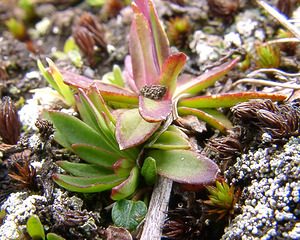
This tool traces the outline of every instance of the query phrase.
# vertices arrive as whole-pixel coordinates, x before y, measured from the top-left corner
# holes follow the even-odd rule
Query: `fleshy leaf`
[[[165,61],[162,67],[161,75],[160,76],[159,81],[160,85],[166,86],[168,90],[167,93],[169,98],[172,98],[172,96],[176,88],[176,84],[177,78],[180,73],[186,62],[186,55],[183,53],[175,53],[177,54],[170,55]]]
[[[151,186],[155,184],[157,176],[156,161],[151,157],[147,157],[144,161],[141,171],[141,174],[144,178],[147,185]]]
[[[209,96],[200,96],[183,99],[179,101],[178,105],[181,106],[196,108],[210,108],[227,107],[231,107],[241,102],[245,102],[251,99],[269,99],[273,101],[281,101],[285,100],[288,96],[281,94],[270,93],[256,92],[242,92],[238,93],[226,93],[217,95]]]
[[[99,134],[85,123],[75,117],[61,112],[49,111],[49,116],[56,129],[63,137],[65,141],[68,141],[69,145],[82,143],[83,144],[89,144],[89,145],[101,147],[109,151],[114,150],[111,146],[107,144]]]
[[[231,128],[232,126],[229,121],[222,121],[215,117],[215,115],[212,115],[206,112],[199,109],[184,107],[179,107],[177,108],[179,115],[183,116],[188,115],[193,115],[202,120],[206,122],[213,127],[219,130],[220,132],[225,133],[226,133],[227,129]]]
[[[98,80],[93,80],[89,78],[73,73],[69,71],[61,71],[63,75],[64,82],[67,84],[76,88],[88,89],[91,85],[95,85],[99,90],[104,100],[109,101],[117,101],[124,102],[130,104],[137,104],[138,102],[138,96],[134,93],[124,88],[118,87],[119,86],[104,83]]]
[[[89,164],[83,163],[77,163],[65,161],[57,161],[56,164],[69,173],[75,176],[82,177],[97,177],[101,176],[112,175],[114,172],[98,165]]]
[[[155,56],[155,58],[160,69],[161,69],[163,63],[168,56],[169,54],[169,42],[167,36],[159,19],[155,8],[152,0],[137,0],[135,1],[136,5],[140,11],[147,20],[149,24],[152,34],[152,38],[154,49],[153,49]]]
[[[119,185],[112,188],[111,194],[111,198],[114,200],[119,200],[128,197],[134,193],[138,185],[139,181],[139,171],[137,167],[134,167],[131,171],[129,177],[120,184]]]
[[[206,184],[214,181],[216,177],[218,170],[218,166],[212,161],[206,157],[195,152],[187,150],[167,150],[163,151],[159,150],[152,150],[146,155],[150,156],[156,160],[157,170],[158,174],[164,176],[173,180],[176,182],[188,184],[196,184],[194,185],[202,184]]]
[[[178,86],[175,92],[176,97],[177,96],[184,93],[195,94],[211,86],[219,79],[226,74],[239,62],[240,58],[239,57],[229,62],[227,62],[206,72],[198,77],[193,79],[186,83]]]
[[[72,150],[81,158],[85,160],[86,162],[104,167],[111,169],[113,164],[120,158],[120,156],[114,152],[110,152],[102,148],[87,144],[73,144],[72,146]]]
[[[115,203],[112,210],[112,219],[115,225],[119,227],[123,227],[131,231],[136,229],[138,225],[139,225],[146,215],[147,213],[147,207],[145,203],[141,201],[137,201],[127,200],[123,199]]]
[[[38,216],[36,215],[31,215],[27,221],[26,226],[27,231],[30,236],[33,240],[38,240],[42,239],[45,240],[45,234],[43,226]]]
[[[151,145],[151,148],[161,149],[162,150],[181,149],[190,149],[190,145],[188,139],[183,137],[183,133],[180,133],[172,131],[167,130],[161,134],[154,144]]]
[[[131,109],[121,113],[117,119],[116,130],[116,137],[119,144],[120,150],[124,149],[139,145],[144,142],[157,130],[160,125],[160,122],[156,123],[151,123],[144,120],[140,115],[138,109]]]
[[[70,191],[77,192],[88,193],[99,192],[111,189],[115,186],[121,183],[125,179],[119,177],[115,175],[111,175],[98,177],[78,177],[59,174],[54,174],[52,177],[55,182],[60,186]]]
[[[136,6],[135,4],[132,4],[132,8],[134,12],[134,18],[131,26],[131,30],[129,38],[129,48],[132,64],[133,75],[136,85],[140,89],[146,85],[151,85],[155,84],[158,79],[159,71],[160,70],[158,66],[156,66],[156,61],[154,52],[153,37],[152,39],[151,29],[147,20],[145,17]]]
[[[143,96],[139,96],[139,111],[141,116],[148,122],[159,122],[164,120],[171,114],[172,110],[172,101],[171,99],[159,100],[154,100],[147,98]]]
[[[120,177],[128,177],[132,168],[134,167],[135,163],[135,162],[131,160],[126,158],[121,158],[123,159],[120,159],[116,162],[114,163],[113,168],[115,174]]]
[[[47,236],[47,240],[64,240],[66,239],[54,233],[48,233]]]

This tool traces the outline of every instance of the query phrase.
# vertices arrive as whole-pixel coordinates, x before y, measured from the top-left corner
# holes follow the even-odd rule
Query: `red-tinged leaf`
[[[220,132],[225,133],[226,133],[227,129],[231,128],[232,125],[228,123],[225,124],[224,121],[220,121],[219,119],[214,116],[199,109],[190,108],[186,107],[178,107],[178,114],[182,116],[191,115],[193,115],[202,120],[206,122],[213,127],[219,130]]]
[[[150,27],[146,19],[140,12],[135,5],[132,5],[134,12],[134,19],[131,26],[131,30],[129,38],[129,49],[132,62],[133,73],[133,77],[135,81],[137,88],[140,89],[146,85],[152,85],[157,83],[160,69],[156,66],[156,62],[152,37]]]
[[[161,70],[163,64],[165,60],[169,55],[169,42],[166,34],[159,19],[152,0],[148,0],[149,9],[150,23],[151,28],[155,45],[156,53],[156,57]]]
[[[117,154],[113,152],[108,151],[102,148],[91,145],[85,144],[72,144],[72,149],[77,155],[88,163],[97,165],[110,169],[112,169],[113,164],[121,157]]]
[[[210,108],[227,107],[231,107],[241,102],[245,102],[251,99],[269,99],[273,101],[281,101],[285,100],[288,96],[281,94],[270,93],[256,92],[241,92],[239,93],[227,93],[209,96],[200,96],[183,99],[179,101],[178,105],[181,106],[196,108]]]
[[[79,177],[71,176],[60,174],[54,174],[52,177],[55,182],[60,186],[70,191],[76,192],[87,193],[101,192],[102,191],[109,190],[118,185],[126,179],[122,178],[121,178],[115,175],[102,176],[98,177]]]
[[[89,164],[85,163],[79,163],[64,161],[57,161],[56,164],[69,173],[75,176],[82,177],[97,177],[111,175],[114,173],[113,171],[106,168],[102,167],[98,165]]]
[[[166,86],[168,90],[167,91],[168,97],[171,98],[176,88],[176,84],[177,78],[180,73],[186,62],[187,56],[183,53],[178,53],[176,54],[170,55],[165,61],[162,67],[162,71],[159,80],[160,85]]]
[[[140,114],[146,121],[151,122],[159,122],[164,120],[171,114],[172,110],[172,101],[171,99],[159,100],[154,100],[141,96],[139,98],[139,110]]]
[[[65,83],[78,89],[79,88],[86,90],[90,88],[94,84],[100,92],[102,96],[105,101],[118,101],[126,103],[134,104],[138,104],[138,99],[137,94],[134,93],[124,88],[104,83],[98,80],[94,80],[68,71],[62,71],[63,76],[64,80]]]
[[[152,0],[136,0],[133,4],[132,2],[132,7],[135,13],[137,13],[142,14],[145,18],[151,32],[151,43],[154,60],[156,66],[160,71],[162,68],[162,66],[165,60],[169,55],[169,42],[166,34],[159,19]]]
[[[151,123],[144,120],[140,115],[138,109],[132,109],[124,112],[119,115],[117,119],[116,130],[116,137],[119,144],[120,150],[125,149],[139,145],[145,142],[160,126],[160,122],[155,123]]]
[[[165,151],[157,150],[153,150],[146,155],[150,156],[156,160],[156,165],[158,174],[166,177],[171,179],[176,182],[190,184],[206,184],[214,181],[219,170],[217,165],[211,160],[204,156],[197,153],[193,151],[185,150],[163,150]]]
[[[137,167],[134,167],[131,171],[129,176],[127,179],[117,186],[114,187],[111,192],[111,198],[116,201],[119,200],[123,199],[128,197],[134,193],[138,185],[139,181],[139,171]]]
[[[128,177],[132,168],[134,167],[135,163],[136,162],[132,160],[127,158],[123,158],[114,163],[113,168],[115,174],[120,177]]]
[[[132,61],[130,55],[126,56],[124,63],[124,67],[123,76],[127,84],[132,91],[138,94],[139,94],[139,90],[136,85],[135,81],[133,77]]]
[[[183,93],[196,94],[201,91],[209,87],[210,86],[214,85],[215,82],[227,73],[239,62],[240,58],[239,57],[229,62],[227,62],[206,72],[198,77],[193,79],[186,83],[182,85],[177,87],[175,94],[176,96],[181,94]]]
[[[75,73],[69,71],[63,70],[61,70],[62,76],[63,74],[63,79],[65,83],[76,88],[80,88],[85,89],[92,85],[94,81],[94,80],[91,79]]]

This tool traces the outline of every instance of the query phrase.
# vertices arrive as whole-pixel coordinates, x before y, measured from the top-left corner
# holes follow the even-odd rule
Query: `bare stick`
[[[164,223],[168,207],[171,190],[173,181],[167,178],[159,177],[158,181],[153,191],[150,203],[143,230],[140,240],[160,240],[162,233],[162,227]]]
[[[274,8],[270,6],[270,5],[265,2],[261,0],[256,0],[257,3],[262,7],[278,21],[293,34],[296,38],[300,39],[300,35],[299,31],[294,25],[290,23],[284,15],[280,13]]]

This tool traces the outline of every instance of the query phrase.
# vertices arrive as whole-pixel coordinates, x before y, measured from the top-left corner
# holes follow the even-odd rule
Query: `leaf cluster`
[[[131,4],[133,11],[133,18],[129,38],[129,48],[130,56],[126,57],[124,70],[114,67],[113,72],[105,76],[104,80],[93,80],[64,70],[61,74],[52,62],[48,60],[49,66],[48,71],[39,63],[40,70],[52,86],[65,98],[69,105],[76,106],[81,119],[59,112],[51,111],[47,114],[56,129],[55,138],[63,146],[76,154],[87,163],[73,163],[62,161],[57,162],[68,174],[55,174],[53,178],[57,183],[68,190],[80,192],[99,192],[111,189],[111,199],[118,200],[131,197],[139,186],[146,184],[152,185],[156,179],[156,174],[167,177],[180,183],[191,184],[205,184],[214,181],[219,167],[211,160],[200,154],[192,148],[188,138],[173,122],[179,117],[193,115],[225,133],[232,127],[231,122],[218,109],[222,107],[230,107],[240,102],[244,102],[254,98],[267,98],[275,101],[286,99],[284,95],[255,92],[228,93],[209,96],[199,96],[205,89],[215,84],[216,81],[230,71],[239,61],[239,57],[227,61],[197,77],[192,78],[187,81],[177,81],[188,57],[183,53],[171,53],[168,39],[156,11],[152,0],[136,0]]]

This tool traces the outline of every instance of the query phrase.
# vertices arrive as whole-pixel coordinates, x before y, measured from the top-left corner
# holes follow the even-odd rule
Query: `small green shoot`
[[[27,221],[26,225],[26,229],[28,233],[33,240],[64,240],[66,239],[54,233],[48,233],[45,237],[45,233],[44,228],[38,216],[36,215],[31,215]]]

